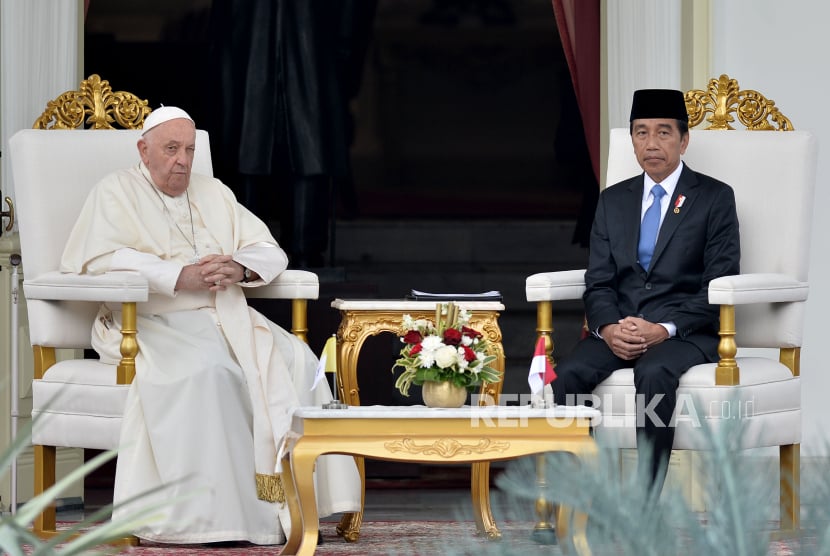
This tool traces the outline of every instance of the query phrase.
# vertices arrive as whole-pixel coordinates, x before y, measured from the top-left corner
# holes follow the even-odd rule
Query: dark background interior
[[[593,194],[596,190],[571,84],[550,2],[537,0],[378,0],[369,35],[358,95],[349,103],[355,126],[350,152],[354,187],[338,191],[335,217],[341,221],[377,220],[395,222],[426,219],[433,222],[484,221],[577,220],[593,213]],[[83,74],[98,73],[117,90],[126,90],[150,101],[150,106],[177,105],[189,110],[198,124],[212,121],[217,107],[211,103],[217,84],[211,80],[209,28],[212,0],[91,0],[86,22]],[[392,335],[369,338],[362,352],[359,372],[362,404],[420,404],[420,396],[402,397],[394,390],[391,372],[367,372],[365,368],[390,368],[399,345]],[[367,475],[382,484],[386,477],[414,477],[420,481],[467,472],[468,468],[417,471],[412,465],[368,464]],[[384,290],[382,274],[376,281],[342,279],[336,284],[321,284],[321,297],[371,297]],[[326,337],[335,331],[340,317],[323,303],[312,316],[311,345],[318,353]],[[288,323],[287,310],[263,302],[258,307],[278,323]],[[516,272],[523,278],[524,266]]]
[[[338,217],[395,218],[569,218],[578,214],[585,182],[591,180],[579,119],[551,5],[541,0],[379,0],[370,32],[359,91],[350,106],[356,126],[351,151],[355,191],[342,191]],[[98,73],[112,84],[150,100],[151,108],[163,104],[184,106],[204,128],[212,120],[214,83],[210,82],[209,35],[211,0],[150,0],[136,3],[113,0],[91,0],[86,23],[84,74]]]

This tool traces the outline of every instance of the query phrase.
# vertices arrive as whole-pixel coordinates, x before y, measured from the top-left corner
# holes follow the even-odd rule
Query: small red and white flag
[[[545,351],[545,337],[540,337],[537,342],[535,350],[534,356],[531,362],[528,378],[528,383],[530,387],[531,393],[536,394],[542,391],[545,385],[550,384],[557,376]]]

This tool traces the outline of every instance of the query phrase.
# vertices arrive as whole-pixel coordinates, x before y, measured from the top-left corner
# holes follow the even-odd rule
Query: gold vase
[[[463,406],[467,398],[467,392],[466,388],[457,386],[449,381],[443,381],[439,382],[433,381],[428,381],[423,383],[422,388],[422,395],[425,406],[436,408],[457,408]]]

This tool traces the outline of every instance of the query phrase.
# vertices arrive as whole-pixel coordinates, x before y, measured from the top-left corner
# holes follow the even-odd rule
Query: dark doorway
[[[574,215],[577,199],[573,185],[559,183],[554,139],[560,116],[560,76],[566,67],[551,6],[543,2],[434,2],[404,8],[389,1],[379,10],[361,92],[355,103],[358,131],[352,155],[361,207],[366,214],[379,217],[545,217]]]
[[[535,233],[527,221],[577,220],[585,189],[596,187],[551,4],[540,0],[378,0],[357,89],[348,106],[354,125],[350,150],[352,185],[341,185],[336,207],[341,233],[347,219],[358,225],[381,221],[371,243],[352,250],[341,240],[333,266],[346,266],[346,282],[330,283],[315,306],[310,344],[315,353],[336,329],[339,316],[327,305],[335,297],[389,297],[404,294],[410,287],[448,291],[500,289],[510,309],[503,322],[508,366],[514,356],[519,360],[516,391],[526,386],[527,361],[533,345],[533,309],[523,298],[524,277],[533,272],[584,267],[584,252],[572,265],[550,237],[565,227],[545,228],[545,234]],[[117,90],[127,90],[149,100],[153,108],[163,104],[185,107],[210,134],[217,175],[238,192],[241,185],[217,166],[219,137],[210,127],[217,110],[208,53],[212,0],[148,0],[138,3],[115,0],[91,0],[86,27],[84,74],[98,73]],[[426,246],[437,262],[408,263],[397,242],[415,227],[402,230],[397,221],[410,219],[441,227],[462,220],[498,221],[491,237],[481,239],[491,248],[472,264],[459,263],[444,245]],[[361,380],[361,397],[370,403],[396,403],[389,399],[392,357],[386,337],[368,347],[360,362],[380,372],[385,380]],[[377,477],[412,472],[394,466],[378,469],[374,462],[368,470]],[[272,320],[286,326],[287,316],[263,309]],[[382,258],[390,251],[399,255],[392,261]],[[377,249],[382,242],[395,244],[391,249]]]
[[[570,174],[562,168],[575,157],[570,146],[585,149],[577,136],[558,143],[555,138],[561,122],[574,119],[567,97],[572,91],[550,3],[518,0],[425,0],[409,2],[378,0],[359,87],[349,106],[355,124],[351,152],[353,182],[339,191],[338,216],[349,218],[573,218],[578,214],[582,188],[590,176]],[[84,74],[98,73],[116,88],[128,90],[150,100],[153,107],[163,104],[184,106],[207,129],[213,111],[208,52],[211,0],[158,0],[134,3],[111,0],[92,0],[86,21]],[[565,157],[557,157],[556,148],[569,149]],[[234,188],[233,177],[220,175]]]

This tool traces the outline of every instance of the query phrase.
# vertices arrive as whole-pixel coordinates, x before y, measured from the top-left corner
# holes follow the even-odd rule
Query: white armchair
[[[109,172],[136,164],[138,160],[136,145],[141,130],[58,130],[33,129],[19,131],[9,140],[10,156],[17,200],[20,240],[25,275],[23,289],[27,300],[29,329],[35,362],[33,392],[33,441],[35,453],[35,496],[54,483],[56,447],[111,449],[118,447],[121,419],[138,349],[136,341],[135,304],[148,299],[148,284],[142,277],[130,272],[113,272],[98,276],[65,274],[58,271],[64,243],[92,186]],[[117,368],[92,359],[72,359],[56,362],[55,348],[83,349],[90,347],[92,323],[101,301],[123,302],[124,320],[121,363]],[[318,298],[318,281],[315,273],[287,269],[272,284],[259,288],[245,288],[252,296],[292,300],[292,331],[305,340],[307,331],[306,302]],[[213,175],[208,133],[199,129],[193,172]],[[35,521],[34,532],[45,537],[55,533],[55,510],[52,506]]]
[[[799,478],[801,427],[801,392],[799,363],[808,286],[808,259],[816,173],[817,141],[809,131],[770,132],[692,130],[688,149],[683,158],[691,168],[720,179],[734,187],[741,235],[741,275],[721,277],[709,283],[709,302],[720,305],[720,363],[694,366],[680,380],[677,400],[692,400],[698,416],[715,426],[724,419],[734,419],[738,410],[745,426],[741,448],[780,446],[780,488],[781,530],[799,528]],[[625,401],[634,399],[633,369],[618,369],[594,390],[604,419],[595,433],[614,446],[630,449],[636,446],[634,408]],[[537,333],[550,341],[553,302],[581,298],[584,288],[584,270],[534,274],[526,279],[526,300],[537,303]],[[606,184],[611,184],[642,172],[635,158],[628,128],[611,130]],[[713,129],[732,121],[731,112],[748,97],[746,90],[737,95],[737,83],[724,76],[710,83],[710,106],[718,107],[718,96],[728,111],[717,112],[711,107]],[[679,420],[674,440],[674,449],[700,449],[701,443],[700,428],[691,420]],[[692,126],[702,120],[700,100],[704,91],[691,91],[686,96]],[[790,124],[761,94],[754,92],[758,113],[765,110]],[[742,348],[774,348],[774,357],[764,357],[772,350],[746,350]],[[737,107],[738,112],[749,113],[742,104]]]

